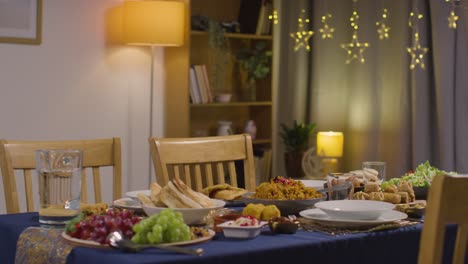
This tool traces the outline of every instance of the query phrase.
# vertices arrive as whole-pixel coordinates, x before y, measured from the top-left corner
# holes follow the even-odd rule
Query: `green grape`
[[[160,233],[162,234],[163,230],[162,226],[158,224],[155,224],[152,228],[152,232],[157,234]]]
[[[167,229],[168,224],[168,220],[171,219],[166,216],[167,215],[160,214],[158,218],[157,219],[156,223],[160,225],[163,229],[163,230]]]
[[[147,234],[147,238],[149,242],[149,243],[153,244],[157,244],[163,242],[163,238],[162,233],[148,232]]]

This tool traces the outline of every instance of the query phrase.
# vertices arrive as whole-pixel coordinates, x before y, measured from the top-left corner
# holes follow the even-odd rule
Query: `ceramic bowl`
[[[315,207],[318,208],[327,214],[329,217],[337,219],[362,220],[373,220],[378,218],[384,213],[388,211],[393,209],[396,205],[390,203],[378,201],[364,200],[337,200],[335,201],[329,201],[319,202],[315,204]]]
[[[260,225],[254,226],[236,226],[232,224],[236,221],[228,221],[218,225],[217,226],[222,229],[224,236],[228,238],[245,239],[251,239],[257,237],[261,232],[264,226],[268,224],[268,222],[264,221],[261,222]]]
[[[252,203],[256,204],[260,203],[264,205],[275,205],[280,211],[282,216],[294,215],[299,214],[299,212],[313,207],[316,203],[322,201],[326,199],[326,195],[322,193],[322,197],[318,198],[311,199],[297,200],[282,200],[264,199],[260,199],[253,197],[254,193],[250,192],[252,193],[247,193],[242,196],[243,200],[244,200],[245,204]]]
[[[215,207],[205,208],[173,208],[173,210],[182,214],[185,223],[189,225],[193,225],[202,224],[206,223],[206,219],[209,215],[213,215],[220,209],[224,207],[225,203],[224,201],[216,199],[211,199],[215,203]],[[161,207],[142,205],[144,212],[149,216],[160,213],[163,209],[167,209],[167,207]]]
[[[296,233],[299,227],[299,222],[285,217],[276,217],[269,220],[268,223],[270,229],[273,233],[282,234],[292,234]]]
[[[231,100],[232,94],[219,94],[215,96],[215,100],[216,102],[220,102],[224,103],[232,101]]]

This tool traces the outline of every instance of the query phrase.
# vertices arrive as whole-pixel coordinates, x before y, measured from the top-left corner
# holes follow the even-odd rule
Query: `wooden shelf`
[[[223,35],[227,38],[247,39],[260,40],[272,40],[272,36],[270,35],[261,35],[251,34],[231,33],[226,33]],[[191,35],[194,36],[208,36],[208,32],[204,31],[191,31]]]
[[[269,144],[273,141],[270,139],[256,139],[252,141],[254,145],[255,144]]]
[[[270,101],[263,101],[259,102],[236,102],[220,103],[216,103],[196,104],[190,104],[190,107],[194,108],[197,107],[229,107],[248,106],[272,106],[272,102]]]

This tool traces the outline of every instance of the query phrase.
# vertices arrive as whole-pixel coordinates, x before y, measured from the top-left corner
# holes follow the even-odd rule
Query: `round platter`
[[[77,246],[81,246],[95,248],[111,248],[109,245],[105,244],[101,244],[94,241],[86,240],[85,240],[74,238],[68,235],[64,232],[62,232],[62,237],[67,241],[73,245]],[[175,246],[179,246],[196,244],[211,240],[214,237],[215,233],[212,229],[208,229],[209,234],[210,235],[191,240],[177,242],[171,243],[166,243],[160,244],[158,245]]]
[[[305,218],[313,220],[323,225],[338,227],[360,227],[375,226],[383,224],[390,223],[395,221],[404,219],[408,217],[405,213],[393,210],[389,210],[381,215],[379,218],[372,220],[351,220],[347,219],[333,218],[328,215],[320,209],[315,208],[306,210],[300,212],[299,215]]]
[[[142,193],[148,196],[150,195],[151,191],[149,190],[138,190],[134,191],[130,191],[125,193],[125,196],[128,197],[129,197],[136,200],[137,202],[138,200],[137,195],[138,193]]]
[[[245,204],[252,203],[258,204],[259,203],[266,205],[275,205],[280,211],[282,216],[286,216],[294,214],[298,214],[301,211],[313,207],[317,202],[325,200],[326,195],[322,195],[322,197],[312,199],[296,200],[285,200],[263,199],[255,198],[254,195],[255,193],[252,192],[242,195]]]
[[[113,206],[118,208],[123,209],[131,210],[137,212],[143,212],[143,208],[142,208],[140,203],[132,198],[126,197],[124,198],[123,198],[113,201]]]

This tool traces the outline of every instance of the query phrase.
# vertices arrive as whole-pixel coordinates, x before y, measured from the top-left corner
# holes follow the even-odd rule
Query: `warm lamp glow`
[[[317,152],[318,156],[327,157],[341,157],[343,154],[343,133],[341,132],[335,132],[329,131],[331,132],[318,132],[317,137]]]
[[[179,46],[183,45],[184,35],[184,3],[172,1],[125,1],[123,4],[123,42],[128,44],[139,45],[164,46]]]

